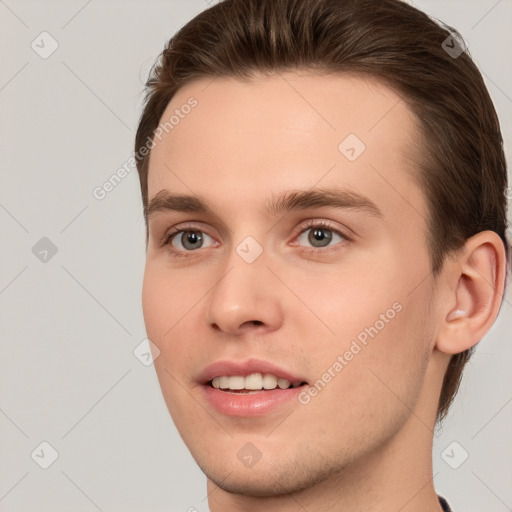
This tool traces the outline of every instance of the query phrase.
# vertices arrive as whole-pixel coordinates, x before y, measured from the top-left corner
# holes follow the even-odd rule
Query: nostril
[[[254,325],[262,325],[263,322],[259,321],[252,321]]]

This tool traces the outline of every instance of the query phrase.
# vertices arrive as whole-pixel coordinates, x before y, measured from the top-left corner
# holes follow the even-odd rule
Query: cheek
[[[179,391],[179,386],[175,390],[176,382],[165,371],[181,379],[190,379],[190,370],[196,368],[197,362],[193,360],[197,353],[197,332],[201,327],[198,316],[204,311],[205,296],[212,285],[205,274],[200,275],[196,272],[169,269],[165,262],[159,261],[149,261],[145,269],[142,291],[142,304],[143,314],[147,336],[160,350],[160,355],[155,361],[155,368],[160,380],[165,379],[165,389]]]
[[[170,337],[174,329],[201,297],[204,292],[204,288],[201,284],[199,279],[191,279],[182,272],[173,272],[166,268],[164,263],[156,262],[146,263],[142,291],[142,306],[144,319],[149,338],[156,342],[157,340],[161,342]]]
[[[167,270],[162,270],[156,265],[150,267],[146,265],[142,291],[142,308],[147,337],[160,349],[160,354],[154,361],[154,366],[166,400],[177,393],[176,383],[172,376],[178,376],[178,369],[187,368],[187,344],[182,342],[184,338],[183,329],[192,306],[197,303],[198,299],[192,288],[182,285],[177,272],[171,278],[171,273]],[[168,401],[168,407],[172,406]]]
[[[315,349],[315,375],[314,388],[318,390],[316,394],[302,410],[303,420],[298,422],[305,431],[320,425],[322,433],[317,433],[327,444],[329,439],[336,439],[340,432],[346,432],[346,439],[340,439],[340,447],[362,447],[393,435],[397,431],[414,409],[421,392],[424,375],[425,351],[419,346],[423,343],[422,334],[417,326],[408,316],[412,311],[405,307],[379,331],[369,330],[375,323],[374,315],[368,315],[365,310],[359,311],[360,317],[368,318],[368,322],[360,332],[367,334],[365,345],[352,333],[358,330],[353,328],[346,336],[340,335],[334,342],[322,343],[320,350]],[[343,323],[337,323],[341,334],[344,328]],[[377,307],[374,311],[382,311]]]
[[[182,385],[183,375],[177,370],[187,368],[187,359],[186,344],[178,342],[179,336],[184,336],[182,330],[187,311],[197,301],[187,295],[192,294],[190,288],[182,287],[179,279],[171,278],[168,270],[162,269],[157,265],[146,265],[142,291],[142,307],[147,336],[160,349],[160,354],[154,361],[154,368],[168,409],[174,421],[184,415],[181,411],[187,411],[190,407],[182,391]]]
[[[414,399],[421,385],[431,335],[428,325],[427,291],[420,286],[411,294],[410,278],[397,268],[390,267],[384,272],[354,272],[320,277],[312,283],[301,283],[299,293],[305,294],[316,315],[330,330],[317,331],[314,349],[311,353],[316,378],[337,383],[326,387],[343,391],[344,401],[358,400],[358,397],[376,397],[375,406],[380,401],[398,401],[393,392],[408,402]],[[317,328],[322,325],[310,314],[308,335],[314,336],[313,323]],[[325,393],[326,400],[330,393]]]
[[[309,323],[311,327],[316,326],[322,328],[322,322],[327,329],[321,329],[328,346],[342,348],[345,342],[355,337],[367,327],[372,325],[393,306],[399,295],[383,277],[386,273],[374,271],[369,264],[366,268],[355,267],[334,269],[330,268],[321,269],[313,275],[297,274],[288,276],[289,281],[293,283],[294,292],[309,308],[311,314],[304,315],[304,321]],[[299,305],[303,310],[305,305]],[[389,315],[395,314],[395,309]]]
[[[172,326],[173,318],[170,317],[171,308],[164,306],[168,304],[169,296],[169,287],[165,279],[160,278],[156,272],[146,266],[143,283],[142,294],[142,309],[147,335],[161,350],[164,333]]]

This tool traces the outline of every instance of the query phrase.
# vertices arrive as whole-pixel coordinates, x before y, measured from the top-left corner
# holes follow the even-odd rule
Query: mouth
[[[240,375],[231,375],[217,376],[206,383],[210,387],[226,393],[239,394],[252,394],[270,391],[277,389],[283,390],[297,388],[307,384],[307,382],[298,380],[292,381],[282,377],[269,373],[252,373],[246,376]]]
[[[308,383],[304,377],[281,368],[274,364],[263,360],[250,359],[241,362],[225,360],[216,362],[204,369],[198,377],[198,383],[202,385],[204,400],[214,409],[224,415],[242,417],[261,416],[273,412],[278,412],[284,408],[299,404],[297,397]]]

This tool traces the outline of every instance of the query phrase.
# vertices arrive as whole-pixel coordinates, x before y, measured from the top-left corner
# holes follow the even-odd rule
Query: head
[[[135,148],[148,235],[143,304],[148,336],[162,351],[155,364],[166,402],[180,433],[205,472],[214,477],[219,453],[227,453],[231,444],[251,442],[268,455],[280,445],[279,463],[269,455],[269,467],[283,472],[321,462],[325,472],[342,468],[368,455],[410,421],[411,411],[422,410],[426,422],[443,419],[458,389],[464,365],[498,313],[504,288],[509,249],[506,233],[506,166],[497,116],[481,76],[466,50],[456,56],[446,51],[446,40],[460,46],[457,33],[401,1],[226,0],[199,14],[170,40],[148,78],[146,101],[138,129]],[[299,410],[290,405],[290,426],[275,413],[255,419],[230,418],[204,409],[199,371],[217,359],[257,357],[287,364],[307,383]],[[318,444],[300,456],[307,435],[317,435]],[[338,432],[348,432],[334,451],[328,442]],[[196,232],[192,237],[170,236],[172,228]],[[323,219],[325,228],[315,229],[319,222],[303,223],[303,219]],[[211,436],[200,434],[207,422]],[[256,256],[249,264],[242,252]]]

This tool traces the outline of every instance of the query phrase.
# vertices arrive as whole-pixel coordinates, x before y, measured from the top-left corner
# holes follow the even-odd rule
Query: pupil
[[[199,232],[195,232],[189,231],[191,232],[186,232],[182,234],[182,243],[185,248],[194,249],[201,246],[202,241],[202,237]]]
[[[309,242],[314,246],[325,246],[317,242],[326,242],[327,245],[333,237],[329,230],[322,228],[317,228],[310,232]]]

